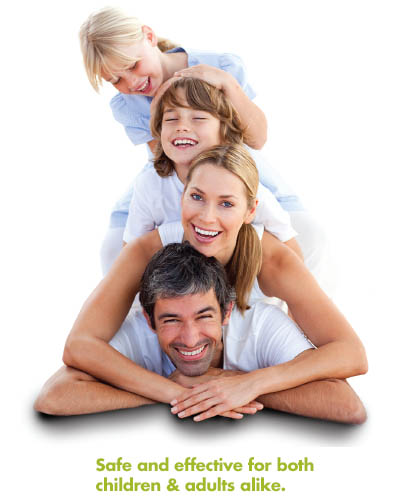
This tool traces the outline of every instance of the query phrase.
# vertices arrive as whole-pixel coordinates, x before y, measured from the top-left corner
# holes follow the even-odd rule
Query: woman
[[[295,253],[266,232],[262,233],[261,245],[254,228],[249,224],[255,209],[258,177],[254,162],[242,146],[224,146],[201,154],[194,162],[189,172],[182,202],[182,228],[175,224],[152,231],[127,245],[108,274],[86,302],[75,323],[67,341],[64,353],[64,364],[77,368],[117,387],[162,402],[181,401],[181,395],[172,395],[176,389],[169,392],[159,386],[160,381],[156,377],[154,386],[142,387],[140,377],[144,370],[114,350],[108,343],[124,321],[139,287],[141,275],[150,258],[162,245],[183,237],[202,253],[214,256],[223,263],[236,290],[238,308],[246,315],[246,307],[254,300],[251,296],[255,278],[264,294],[278,297],[285,301],[300,327],[318,348],[284,366],[269,367],[271,376],[263,387],[263,393],[275,392],[320,379],[349,377],[366,372],[366,360],[363,346],[349,324],[322,291]],[[218,413],[232,410],[231,403],[221,402]],[[233,409],[243,404],[238,396]],[[185,407],[184,403],[178,406],[179,413]]]

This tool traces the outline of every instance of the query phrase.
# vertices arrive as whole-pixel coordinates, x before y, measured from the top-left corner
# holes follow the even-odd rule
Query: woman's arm
[[[313,379],[337,378],[342,379],[367,372],[367,361],[364,348],[360,340],[348,322],[333,303],[320,288],[316,281],[296,254],[268,233],[264,232],[262,240],[263,256],[263,263],[258,279],[259,285],[264,294],[282,299],[286,302],[293,318],[314,345],[319,348],[313,354],[316,363],[320,369],[320,374]]]
[[[120,327],[126,316],[139,289],[141,277],[147,264],[155,252],[162,247],[158,231],[153,231],[126,245],[110,271],[87,300],[78,316],[67,339],[64,351],[63,360],[66,365],[87,373],[118,388],[161,402],[170,402],[169,395],[173,396],[181,392],[181,387],[175,383],[145,369],[132,362],[112,347],[108,343]]]

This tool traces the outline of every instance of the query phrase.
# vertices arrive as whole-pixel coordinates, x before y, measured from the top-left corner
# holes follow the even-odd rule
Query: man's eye
[[[170,319],[166,319],[164,320],[164,324],[169,323],[173,323],[178,322],[178,319],[172,318]]]
[[[195,194],[195,193],[191,195],[192,199],[197,201],[201,201],[202,199],[202,198],[199,194]]]
[[[197,318],[200,319],[208,319],[212,318],[212,315],[210,314],[206,314],[208,315],[203,315]]]
[[[228,208],[233,207],[233,204],[232,203],[228,201],[223,201],[221,205],[224,207]]]

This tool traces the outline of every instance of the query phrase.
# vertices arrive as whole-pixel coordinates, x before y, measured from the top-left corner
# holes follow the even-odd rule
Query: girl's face
[[[212,147],[220,144],[220,122],[216,117],[205,111],[200,111],[185,107],[187,105],[183,89],[178,89],[177,94],[179,100],[184,106],[180,107],[167,106],[164,110],[161,132],[161,141],[162,147],[166,155],[174,162],[176,166],[188,167],[194,158],[200,153]]]
[[[254,215],[255,207],[249,209],[244,185],[241,179],[224,168],[216,166],[210,163],[205,163],[195,169],[182,197],[182,221],[185,237],[198,251],[207,256],[213,256],[224,265],[228,262],[232,255],[236,244],[238,233],[243,223],[250,223]]]
[[[138,94],[153,97],[158,89],[164,81],[164,75],[159,52],[157,48],[157,40],[153,31],[149,28],[143,25],[143,39],[129,46],[121,46],[117,48],[131,59],[141,59],[135,63],[128,69],[112,68],[114,77],[104,72],[102,73],[102,77],[122,93],[127,94]]]

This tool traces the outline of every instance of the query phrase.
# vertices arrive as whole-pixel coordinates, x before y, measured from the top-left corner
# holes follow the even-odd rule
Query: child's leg
[[[111,213],[109,227],[102,244],[100,252],[101,265],[104,276],[109,270],[122,249],[123,245],[123,235],[128,215],[130,202],[132,197],[133,189],[133,183],[128,190],[115,205]]]
[[[109,227],[106,234],[101,246],[100,253],[101,264],[103,275],[106,275],[110,268],[122,249],[123,239],[124,227]]]
[[[305,211],[291,211],[290,214],[292,225],[299,235],[296,238],[302,250],[305,264],[312,273],[318,282],[320,286],[328,296],[332,297],[335,291],[336,285],[336,268],[331,253],[328,240],[322,227],[310,214]]]

